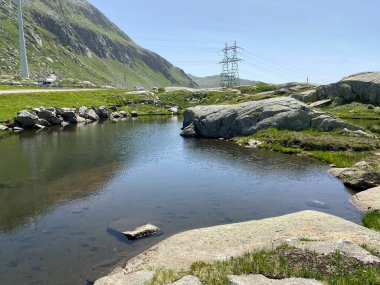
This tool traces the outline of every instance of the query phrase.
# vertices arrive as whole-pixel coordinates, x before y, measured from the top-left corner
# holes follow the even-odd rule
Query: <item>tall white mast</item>
[[[27,79],[29,79],[29,74],[27,57],[25,43],[25,39],[23,22],[22,5],[22,0],[18,0],[18,15],[19,35],[20,52],[21,68],[21,77]]]

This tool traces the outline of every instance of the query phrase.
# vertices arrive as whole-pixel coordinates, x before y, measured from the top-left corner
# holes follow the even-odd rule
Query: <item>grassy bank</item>
[[[227,275],[237,275],[260,274],[273,279],[281,279],[290,277],[294,277],[316,279],[329,284],[349,285],[380,284],[380,269],[378,265],[365,265],[356,259],[347,257],[337,252],[326,255],[320,255],[316,253],[295,248],[284,245],[272,250],[261,251],[256,253],[248,253],[241,257],[215,262],[210,264],[202,262],[195,262],[188,271],[182,272],[164,270],[157,272],[153,280],[149,285],[164,284],[173,282],[187,275],[194,275],[200,278],[203,284],[230,284]]]
[[[7,120],[11,121],[20,110],[30,110],[34,108],[42,106],[47,107],[53,106],[62,107],[78,108],[82,106],[93,106],[97,107],[102,106],[109,106],[115,104],[121,104],[123,107],[118,110],[126,110],[127,112],[136,111],[141,115],[171,114],[164,108],[159,108],[153,105],[142,104],[138,104],[138,100],[149,99],[155,99],[148,95],[139,95],[127,94],[127,90],[95,90],[93,91],[69,92],[34,93],[28,94],[6,94],[0,95],[0,121]]]
[[[350,119],[373,120],[380,120],[380,109],[370,104],[366,104],[355,102],[349,104],[339,105],[332,106],[324,109],[324,111],[328,112],[342,119]]]
[[[364,226],[366,227],[380,232],[380,211],[375,211],[377,210],[366,213],[365,216],[364,214],[362,221]]]
[[[266,149],[291,154],[300,154],[309,156],[335,165],[339,167],[349,167],[359,161],[361,161],[372,155],[374,150],[380,147],[378,139],[342,134],[337,132],[322,132],[314,130],[307,130],[298,132],[286,130],[266,129],[257,132],[251,136],[234,138],[235,140],[243,143],[247,143],[252,139],[262,142],[259,148]]]

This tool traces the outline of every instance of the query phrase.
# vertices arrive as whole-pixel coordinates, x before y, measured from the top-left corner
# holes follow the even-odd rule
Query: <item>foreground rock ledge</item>
[[[380,187],[375,187],[365,191],[361,192],[351,197],[350,200],[353,204],[361,210],[365,212],[376,210],[380,211]]]
[[[248,135],[262,129],[270,128],[287,129],[297,131],[313,128],[323,131],[330,131],[335,129],[362,130],[361,128],[335,118],[331,115],[315,110],[304,103],[295,99],[288,97],[278,97],[275,98],[232,105],[199,106],[187,109],[184,114],[184,119],[182,136],[189,137],[199,136],[211,138],[229,138],[242,135]]]
[[[322,240],[333,244],[337,241],[351,241],[349,243],[359,249],[359,245],[365,244],[380,252],[380,233],[368,229],[356,224],[334,216],[314,211],[306,211],[279,217],[234,224],[187,231],[173,236],[165,240],[138,256],[128,261],[125,269],[119,279],[132,272],[147,269],[188,269],[194,261],[212,262],[229,258],[241,256],[245,253],[271,248],[286,242],[297,246],[301,240],[306,238],[320,241],[312,248],[321,252],[330,251],[331,247],[330,243],[328,249],[324,248]],[[107,278],[117,278],[113,274],[94,284],[118,284],[116,283],[105,283]],[[337,242],[341,248],[343,242]],[[304,246],[307,247],[309,243]]]

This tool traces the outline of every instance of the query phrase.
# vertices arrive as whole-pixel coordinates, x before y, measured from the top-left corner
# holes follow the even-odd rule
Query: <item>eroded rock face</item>
[[[262,129],[271,128],[286,129],[298,131],[310,128],[315,128],[323,131],[327,131],[346,128],[350,130],[359,130],[361,128],[337,119],[331,115],[316,111],[304,103],[292,98],[286,97],[275,98],[232,105],[199,106],[187,109],[184,114],[183,131],[181,135],[187,137],[200,136],[212,138],[229,138],[242,135],[248,135]]]
[[[324,86],[319,87],[316,92],[317,100],[323,100],[328,98],[335,99],[339,103],[347,103],[355,101],[377,105],[380,104],[380,72],[368,72],[366,73],[362,73],[349,76],[336,83]]]

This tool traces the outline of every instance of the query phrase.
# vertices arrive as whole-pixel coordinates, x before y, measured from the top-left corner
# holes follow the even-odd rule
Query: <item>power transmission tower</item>
[[[227,42],[225,47],[222,51],[224,52],[224,58],[220,63],[222,66],[222,70],[220,83],[221,87],[229,87],[238,86],[240,85],[239,72],[239,64],[242,60],[238,57],[238,50],[241,48],[237,46],[236,41],[235,41],[234,45],[230,46],[228,46]]]

